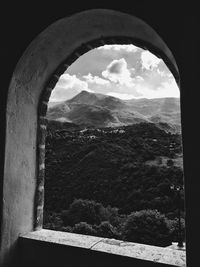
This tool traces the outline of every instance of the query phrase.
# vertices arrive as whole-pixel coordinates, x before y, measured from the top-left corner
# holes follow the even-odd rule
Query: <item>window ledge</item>
[[[79,234],[64,232],[43,229],[37,231],[31,232],[20,236],[20,238],[25,239],[42,241],[50,243],[59,244],[68,246],[88,249],[100,252],[108,253],[137,259],[150,261],[158,263],[168,264],[172,266],[186,266],[186,253],[185,251],[148,245],[141,244],[129,242],[125,242],[120,240],[91,236]]]

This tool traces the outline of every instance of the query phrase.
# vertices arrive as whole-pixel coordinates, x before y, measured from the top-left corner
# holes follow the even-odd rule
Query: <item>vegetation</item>
[[[177,193],[169,188],[171,184],[183,185],[183,172],[181,164],[177,164],[177,159],[182,154],[181,139],[179,134],[173,134],[160,129],[152,123],[142,123],[114,128],[110,127],[104,128],[82,128],[74,124],[67,123],[63,124],[57,122],[53,124],[49,122],[46,143],[46,168],[45,191],[45,205],[44,228],[117,238],[129,241],[159,245],[165,245],[177,238],[177,223],[178,209],[180,203],[182,219],[184,225],[184,195],[181,193],[181,204],[177,198]],[[152,224],[155,229],[151,232]]]
[[[177,219],[171,220],[156,210],[142,210],[134,212],[128,215],[121,215],[118,213],[116,208],[104,207],[101,203],[97,203],[94,201],[78,199],[73,201],[68,210],[62,212],[61,216],[59,215],[53,217],[53,223],[46,223],[45,228],[76,233],[109,238],[113,238],[131,242],[142,243],[151,245],[164,246],[170,245],[172,241],[177,241],[178,233],[178,223]],[[182,233],[183,239],[185,227],[184,221],[182,218]],[[50,218],[46,218],[46,221],[51,220],[52,216]]]
[[[129,215],[124,225],[123,234],[125,240],[128,240],[133,242],[142,243],[153,245],[164,246],[170,245],[172,240],[171,240],[169,224],[166,218],[163,214],[161,214],[156,210],[142,210],[140,211],[134,212]]]

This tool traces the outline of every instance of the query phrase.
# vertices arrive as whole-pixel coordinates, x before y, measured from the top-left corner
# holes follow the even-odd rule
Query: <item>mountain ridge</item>
[[[47,119],[51,120],[64,121],[91,127],[114,127],[133,124],[143,122],[151,122],[159,125],[161,123],[169,125],[169,131],[180,131],[181,124],[180,121],[180,103],[179,98],[167,97],[169,98],[159,98],[149,99],[145,98],[126,100],[122,100],[115,97],[97,93],[91,93],[84,90],[70,99],[48,107],[47,115]],[[166,125],[164,127],[166,131],[167,129]]]

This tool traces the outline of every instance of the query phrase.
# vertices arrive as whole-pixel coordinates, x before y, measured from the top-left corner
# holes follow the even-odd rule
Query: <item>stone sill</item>
[[[156,263],[160,263],[164,265],[178,266],[182,267],[186,266],[186,252],[181,250],[177,250],[173,249],[154,246],[122,241],[120,240],[91,236],[79,234],[64,232],[43,229],[37,231],[31,232],[20,236],[20,238],[25,239],[42,241],[50,243],[65,245],[67,246],[83,248],[95,251],[107,253],[134,258],[142,260],[150,261]]]

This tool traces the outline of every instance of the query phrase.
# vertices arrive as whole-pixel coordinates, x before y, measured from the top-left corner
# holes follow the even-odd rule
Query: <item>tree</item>
[[[140,210],[142,211],[137,211],[130,214],[124,224],[123,231],[123,238],[127,241],[147,244],[151,245],[162,246],[166,246],[171,244],[170,230],[167,223],[167,218],[162,214],[156,210]]]
[[[85,222],[89,224],[99,224],[102,220],[103,209],[104,209],[103,205],[94,201],[90,200],[75,199],[67,211],[63,211],[62,213],[62,217],[64,224],[64,225],[68,225],[73,226],[78,223],[83,222]]]
[[[44,212],[44,220],[43,227],[47,229],[58,230],[63,226],[63,222],[59,213],[53,212]]]
[[[102,209],[101,208],[101,212],[102,216],[101,215],[102,221],[108,221],[111,225],[116,226],[118,226],[120,223],[122,219],[121,218],[118,212],[118,208],[112,207],[109,205],[108,206]]]
[[[168,221],[168,225],[170,230],[170,234],[173,241],[174,242],[178,242],[179,232],[179,227],[178,218],[176,218],[172,220],[169,219]],[[185,222],[184,218],[181,218],[181,235],[183,239],[184,241],[185,239]]]
[[[110,224],[111,223],[107,221],[103,221],[102,223],[101,221],[101,224],[95,227],[96,231],[98,236],[102,237],[111,238],[120,238],[120,237],[119,233],[118,233],[116,228]]]
[[[81,234],[90,235],[96,236],[97,234],[96,230],[92,227],[93,226],[85,222],[81,222],[76,224],[75,225],[72,229],[72,232],[75,233]]]

